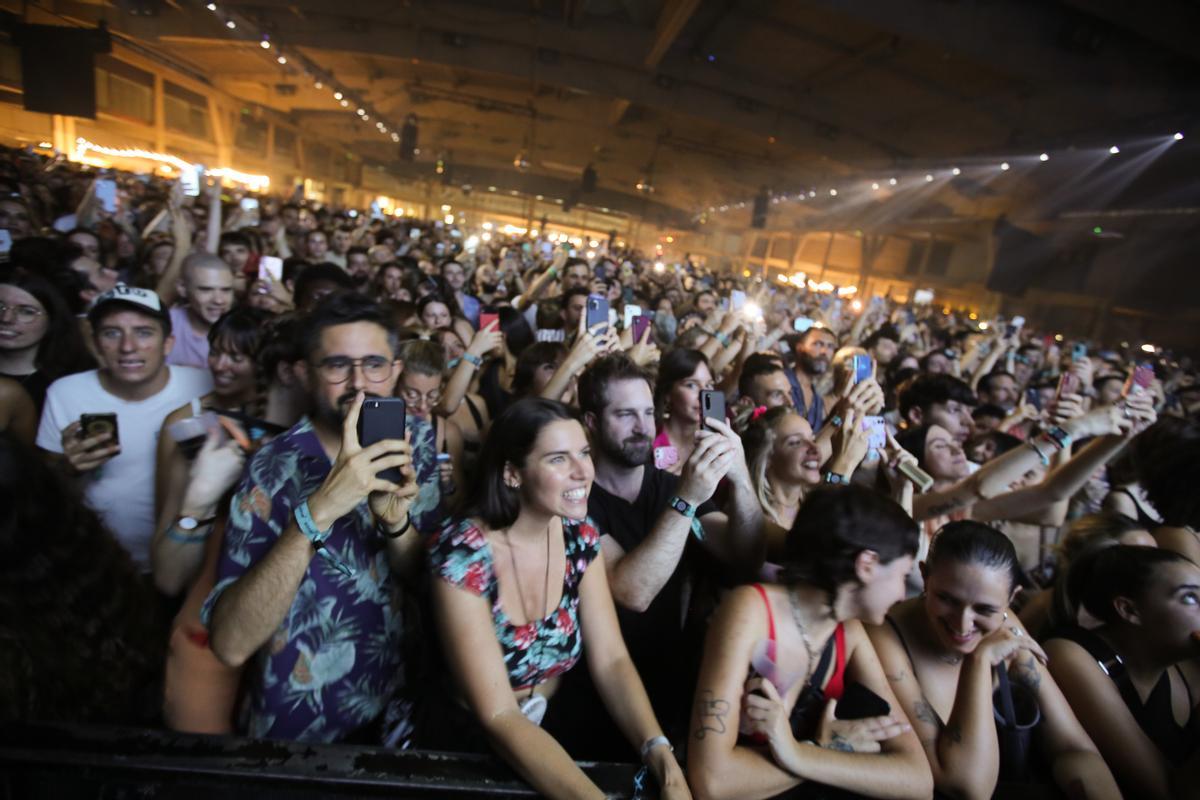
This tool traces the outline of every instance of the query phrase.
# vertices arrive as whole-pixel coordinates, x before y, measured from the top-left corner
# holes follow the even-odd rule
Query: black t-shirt
[[[626,644],[662,724],[668,725],[668,718],[682,713],[686,719],[700,656],[700,637],[686,628],[687,605],[693,588],[700,543],[689,533],[688,543],[676,569],[645,612],[640,613],[617,606],[618,616]],[[588,503],[589,514],[602,534],[610,535],[628,553],[646,539],[678,490],[680,477],[647,464],[639,493],[633,504],[611,494],[598,484],[593,484]],[[710,501],[699,506],[697,517],[718,510]]]
[[[25,375],[11,375],[4,373],[0,373],[0,377],[9,378],[18,382],[32,399],[39,418],[41,413],[50,381],[44,373],[39,370]]]

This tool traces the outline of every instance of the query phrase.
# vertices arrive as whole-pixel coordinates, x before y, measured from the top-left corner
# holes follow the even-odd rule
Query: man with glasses
[[[405,605],[398,575],[413,567],[421,546],[408,514],[418,491],[408,442],[388,439],[362,448],[356,428],[364,398],[392,397],[400,370],[395,334],[382,307],[359,295],[341,292],[320,303],[306,320],[299,347],[305,358],[296,365],[310,392],[311,413],[256,453],[233,498],[213,590],[202,608],[214,654],[228,665],[246,665],[248,701],[242,731],[256,737],[325,742],[379,742],[384,706],[404,682]],[[389,482],[378,474],[389,467],[401,470],[400,483]],[[407,710],[398,708],[393,720],[407,721]]]

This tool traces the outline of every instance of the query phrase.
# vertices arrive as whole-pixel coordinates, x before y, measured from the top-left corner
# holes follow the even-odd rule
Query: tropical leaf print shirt
[[[247,666],[248,695],[244,730],[249,736],[334,743],[375,719],[403,680],[402,645],[403,624],[402,599],[390,571],[384,537],[376,529],[366,500],[335,523],[325,544],[350,568],[351,575],[342,575],[327,558],[313,555],[290,608],[276,632]],[[231,503],[230,516],[218,565],[216,585],[202,607],[202,619],[207,624],[216,601],[227,588],[264,557],[292,521],[294,508],[318,490],[332,466],[306,417],[295,426],[265,446],[252,458]]]
[[[501,646],[511,686],[516,690],[532,687],[571,669],[579,659],[582,645],[578,619],[579,587],[588,566],[599,554],[599,533],[590,518],[582,521],[562,520],[566,557],[562,597],[558,605],[545,618],[520,625],[513,625],[501,606],[492,550],[483,532],[474,522],[467,520],[448,526],[429,540],[429,568],[435,576],[471,593],[487,597],[491,604],[495,631]]]

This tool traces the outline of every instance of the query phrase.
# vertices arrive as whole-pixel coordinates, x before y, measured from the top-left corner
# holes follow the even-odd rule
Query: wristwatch
[[[850,485],[850,478],[831,471],[826,471],[822,477],[822,483],[828,485]]]

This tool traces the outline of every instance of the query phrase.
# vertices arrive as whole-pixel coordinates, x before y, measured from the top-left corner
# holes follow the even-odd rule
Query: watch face
[[[177,523],[177,525],[181,530],[190,531],[195,529],[198,525],[197,521],[194,518],[185,516],[180,518]]]
[[[689,511],[689,504],[681,498],[675,498],[672,503],[673,508],[679,512],[685,514]]]

